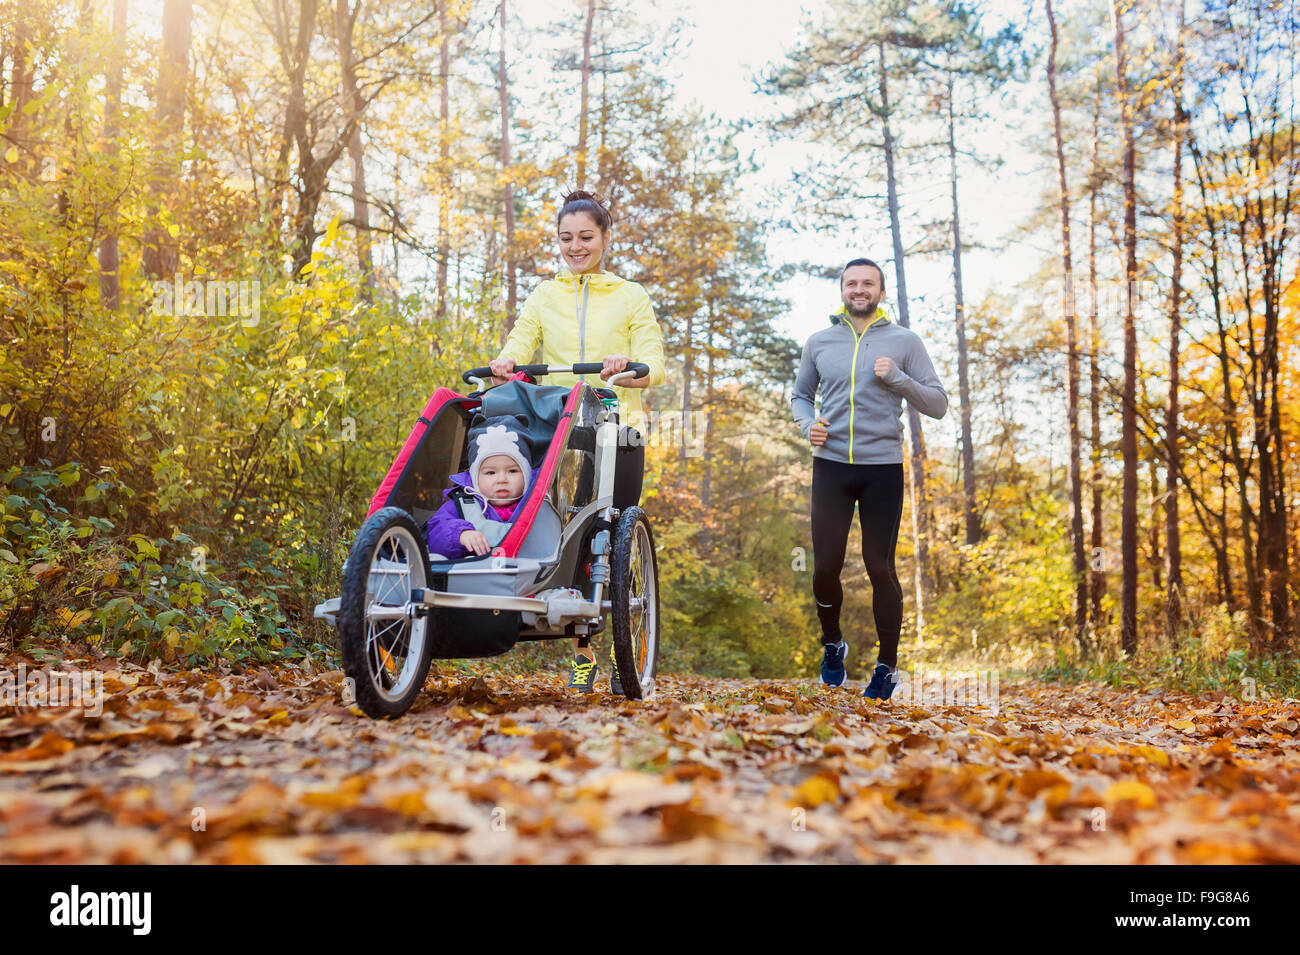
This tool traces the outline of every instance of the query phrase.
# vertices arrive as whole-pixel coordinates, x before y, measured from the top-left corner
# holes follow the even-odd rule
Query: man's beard
[[[845,306],[848,313],[855,318],[871,317],[875,312],[877,307],[877,303],[873,302],[865,309],[858,309],[848,302],[845,302]]]

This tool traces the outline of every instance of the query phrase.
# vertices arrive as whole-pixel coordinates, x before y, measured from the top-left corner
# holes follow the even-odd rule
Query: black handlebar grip
[[[548,366],[544,364],[530,364],[528,365],[516,365],[511,374],[519,373],[521,372],[535,378],[546,374]],[[493,377],[491,368],[486,366],[468,370],[462,373],[462,379],[467,384],[472,384],[470,379],[474,377],[485,379]]]
[[[573,364],[573,373],[579,375],[599,374],[604,367],[602,362],[590,362]],[[643,378],[649,374],[649,366],[643,363],[635,362],[629,362],[624,371],[632,371],[635,378]]]
[[[599,374],[604,367],[602,362],[589,362],[572,364],[573,373],[577,375],[586,375]],[[534,364],[530,365],[515,365],[514,373],[522,372],[534,378],[546,375],[549,367],[544,364]],[[486,379],[492,377],[491,368],[485,366],[467,370],[462,373],[462,380],[467,384],[472,384],[471,378]],[[634,378],[642,378],[648,376],[649,368],[647,364],[636,362],[629,362],[625,370],[633,372]]]

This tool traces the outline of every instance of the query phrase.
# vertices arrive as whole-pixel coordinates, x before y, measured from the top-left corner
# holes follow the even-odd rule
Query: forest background
[[[339,588],[341,565],[372,494],[430,392],[494,355],[527,293],[558,268],[553,221],[560,195],[577,186],[608,196],[616,221],[609,270],[643,284],[655,302],[670,361],[668,384],[647,394],[654,416],[645,501],[657,534],[664,616],[662,669],[731,677],[810,675],[817,656],[808,519],[809,451],[789,417],[789,392],[802,341],[839,305],[835,277],[846,258],[867,253],[885,267],[891,308],[924,337],[952,400],[941,423],[905,415],[909,493],[898,557],[907,595],[904,651],[909,661],[1213,688],[1295,687],[1297,461],[1296,10],[1289,2],[980,3],[843,0],[769,6],[619,0],[387,2],[360,0],[0,0],[0,646],[90,645],[102,653],[175,666],[282,660],[329,666],[335,637],[310,611]],[[870,588],[850,549],[844,609],[856,661],[873,660]],[[556,658],[545,646],[517,655],[528,666]]]

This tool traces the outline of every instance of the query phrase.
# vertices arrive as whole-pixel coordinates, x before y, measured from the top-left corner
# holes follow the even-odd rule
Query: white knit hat
[[[469,473],[471,487],[480,492],[478,478],[482,463],[494,455],[504,455],[513,459],[519,466],[527,482],[531,469],[528,459],[519,446],[519,433],[510,430],[504,425],[490,426],[475,438],[474,455]]]

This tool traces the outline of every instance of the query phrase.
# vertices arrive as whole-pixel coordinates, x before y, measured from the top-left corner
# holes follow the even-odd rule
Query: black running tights
[[[838,643],[842,638],[839,622],[843,593],[840,581],[854,509],[857,505],[862,532],[862,555],[873,590],[873,613],[879,644],[878,662],[896,667],[903,606],[902,591],[895,568],[895,552],[901,517],[904,485],[903,464],[851,464],[814,457],[813,468],[811,517],[814,564],[813,587],[824,643]]]

